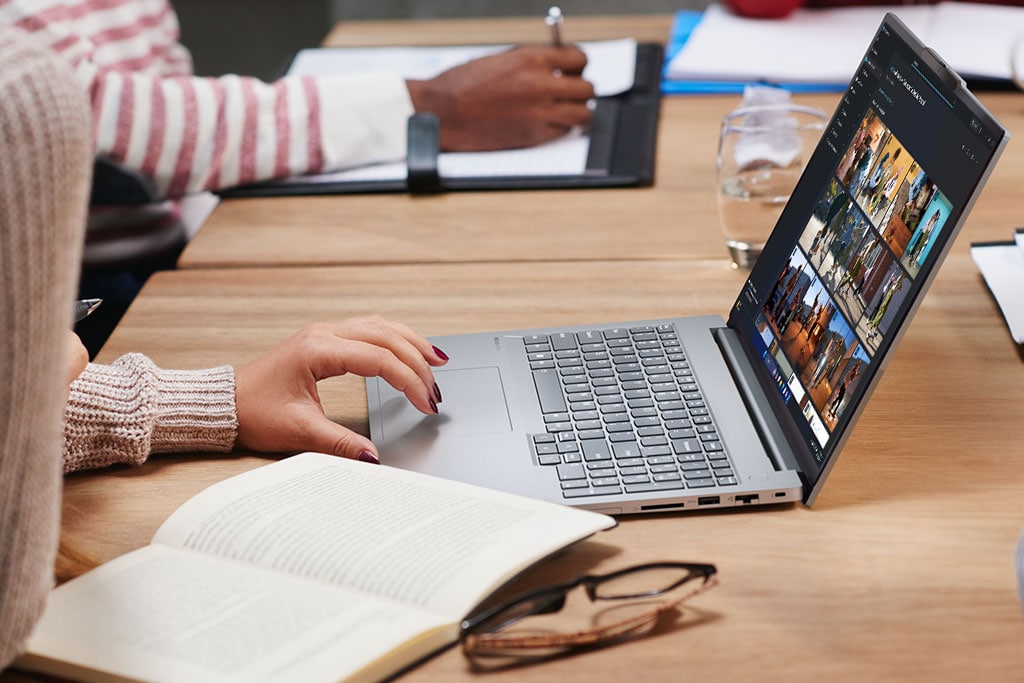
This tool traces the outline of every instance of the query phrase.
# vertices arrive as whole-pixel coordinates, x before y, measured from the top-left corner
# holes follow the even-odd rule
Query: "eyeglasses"
[[[604,575],[584,575],[571,582],[532,591],[495,606],[463,621],[461,627],[463,653],[470,657],[507,656],[534,656],[578,648],[600,646],[646,633],[666,615],[676,613],[676,609],[683,601],[716,584],[716,567],[709,564],[662,562],[634,566]],[[611,601],[608,607],[590,615],[588,628],[568,632],[554,628],[508,628],[527,617],[559,612],[565,606],[568,593],[582,585],[590,602]]]

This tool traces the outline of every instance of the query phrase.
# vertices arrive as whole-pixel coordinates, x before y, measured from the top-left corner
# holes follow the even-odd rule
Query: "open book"
[[[458,639],[460,620],[494,590],[539,559],[616,523],[609,517],[404,471],[307,452],[240,475],[208,488],[181,506],[158,530],[149,546],[126,554],[55,589],[18,667],[84,680],[206,680],[371,681],[391,675]]]

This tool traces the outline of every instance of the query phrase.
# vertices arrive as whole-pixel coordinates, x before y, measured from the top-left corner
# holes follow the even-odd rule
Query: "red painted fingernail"
[[[441,392],[436,382],[435,381],[433,388],[434,394],[438,403],[442,402],[443,400]]]
[[[436,346],[432,346],[434,353],[440,358],[445,361],[449,360],[449,356],[437,347]]]
[[[379,464],[380,462],[378,457],[373,453],[367,450],[365,450],[359,453],[358,458],[360,461],[375,464]]]
[[[428,401],[431,408],[436,415],[439,411],[437,405],[433,398],[428,398]]]

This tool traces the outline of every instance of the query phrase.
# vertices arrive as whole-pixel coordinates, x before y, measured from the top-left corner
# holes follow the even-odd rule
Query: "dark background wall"
[[[552,0],[290,0],[172,0],[181,21],[183,42],[192,52],[199,75],[244,74],[271,80],[277,75],[293,52],[303,47],[318,45],[333,25],[339,21],[354,20],[445,17],[510,16],[544,16]],[[709,4],[706,0],[556,0],[569,21],[574,14],[614,14],[671,13],[680,9],[700,9]]]

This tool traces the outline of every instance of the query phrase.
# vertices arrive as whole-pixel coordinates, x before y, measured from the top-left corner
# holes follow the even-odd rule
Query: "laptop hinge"
[[[745,354],[737,333],[729,327],[712,329],[713,336],[721,351],[763,444],[776,469],[800,471],[798,462],[790,447],[768,400],[755,378],[754,369]]]

